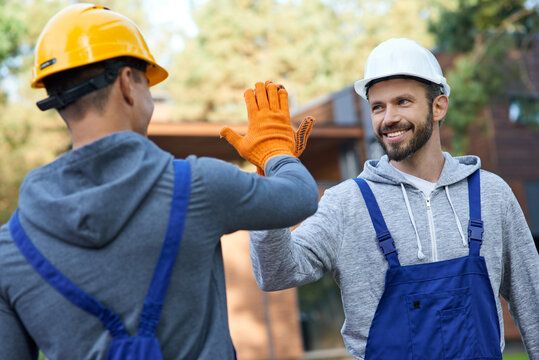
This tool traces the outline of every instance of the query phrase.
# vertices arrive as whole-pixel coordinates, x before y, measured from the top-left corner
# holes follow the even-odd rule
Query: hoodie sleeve
[[[1,341],[0,350],[0,359],[38,360],[38,351],[36,345],[30,338],[28,334],[25,330],[18,317],[5,301],[3,297],[0,297],[0,337]]]
[[[343,233],[341,201],[333,189],[328,189],[319,203],[318,211],[306,220],[296,229],[292,232],[288,229],[283,229],[267,231],[250,231],[250,253],[252,266],[256,281],[260,288],[265,291],[274,291],[298,286],[318,280],[327,272],[332,270],[338,256]]]
[[[235,166],[215,159],[201,158],[196,160],[194,179],[192,183],[199,187],[211,209],[214,225],[220,226],[225,234],[240,230],[253,230],[281,228],[295,225],[316,211],[318,199],[318,189],[316,183],[310,174],[297,158],[289,156],[275,156],[269,160],[266,166],[266,177],[242,171]]]
[[[521,334],[526,349],[531,360],[539,360],[539,276],[539,256],[522,211],[514,195],[509,189],[506,199],[507,206],[503,226],[503,246],[504,258],[502,278],[500,293],[509,303],[510,310]]]

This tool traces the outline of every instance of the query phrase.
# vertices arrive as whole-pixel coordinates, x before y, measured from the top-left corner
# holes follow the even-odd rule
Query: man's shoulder
[[[342,181],[337,184],[333,184],[332,186],[328,186],[325,191],[325,193],[327,193],[335,195],[344,195],[349,194],[349,193],[353,188],[354,190],[358,187],[354,178],[350,178]]]
[[[501,191],[505,192],[507,191],[511,191],[511,189],[507,182],[500,176],[492,172],[485,170],[481,169],[480,178],[481,176],[481,185],[483,189],[493,191]]]
[[[234,164],[226,162],[222,160],[216,158],[208,157],[199,157],[195,155],[190,155],[184,159],[189,162],[193,178],[200,178],[204,180],[212,181],[217,181],[225,176],[232,173],[240,170],[240,168]]]
[[[323,192],[323,199],[326,201],[332,201],[341,203],[345,203],[353,200],[359,198],[355,195],[360,195],[360,191],[358,185],[355,180],[355,178],[351,178],[343,181],[337,184],[327,188]],[[376,187],[379,183],[369,183],[369,186]]]

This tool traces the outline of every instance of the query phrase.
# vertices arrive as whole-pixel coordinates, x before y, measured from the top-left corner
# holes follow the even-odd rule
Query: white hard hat
[[[372,51],[367,60],[365,68],[364,78],[355,82],[354,87],[356,92],[367,101],[367,85],[374,80],[388,77],[399,76],[410,76],[430,81],[443,87],[443,94],[449,96],[450,92],[450,88],[442,72],[440,65],[432,53],[417,42],[406,38],[393,38],[381,43]]]

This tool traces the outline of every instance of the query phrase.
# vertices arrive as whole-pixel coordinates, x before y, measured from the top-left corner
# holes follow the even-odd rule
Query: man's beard
[[[386,145],[383,140],[381,133],[391,131],[392,127],[380,128],[380,134],[376,134],[377,139],[387,155],[389,160],[398,161],[404,160],[412,155],[426,144],[432,135],[433,129],[433,115],[431,108],[425,122],[414,127],[416,131],[414,136],[408,144],[394,144]],[[399,124],[396,124],[394,127],[397,131]]]

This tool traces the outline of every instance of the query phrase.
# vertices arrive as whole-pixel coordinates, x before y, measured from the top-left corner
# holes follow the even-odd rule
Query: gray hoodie
[[[359,188],[353,180],[347,180],[325,191],[316,214],[307,219],[292,233],[286,229],[251,232],[251,259],[256,280],[262,289],[268,291],[290,288],[315,281],[330,270],[340,288],[345,317],[341,332],[348,351],[357,358],[363,358],[372,319],[384,288],[384,279],[388,264],[377,244],[375,232]],[[445,162],[439,181],[428,199],[389,164],[387,156],[367,162],[360,176],[368,180],[395,243],[401,265],[406,265],[445,260],[469,255],[466,236],[469,216],[467,176],[480,167],[480,159],[473,156],[454,158],[444,152]],[[481,195],[482,217],[485,228],[481,255],[485,257],[491,283],[495,294],[500,294],[509,302],[531,360],[539,360],[539,257],[523,214],[509,186],[499,176],[481,170]],[[500,348],[504,348],[501,302],[495,297],[502,333]]]
[[[21,186],[19,204],[21,224],[29,237],[46,258],[79,287],[119,314],[131,336],[135,334],[147,289],[163,242],[168,221],[174,178],[172,156],[161,150],[146,138],[131,132],[116,133],[63,155],[53,162],[30,172]],[[228,328],[224,273],[220,242],[221,235],[241,229],[259,229],[291,226],[315,212],[319,195],[315,182],[298,160],[289,156],[273,157],[266,165],[273,175],[264,177],[240,171],[236,166],[214,159],[189,156],[192,176],[188,210],[181,244],[157,331],[158,337],[165,359],[233,359],[233,352]],[[58,293],[35,272],[14,244],[6,225],[0,228],[0,359],[37,359],[37,347],[42,350],[48,359],[104,359],[111,337],[100,321],[69,302]]]

